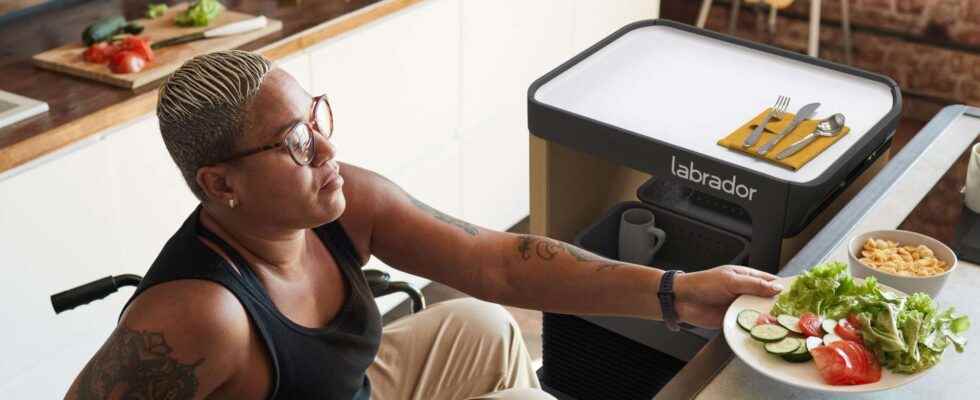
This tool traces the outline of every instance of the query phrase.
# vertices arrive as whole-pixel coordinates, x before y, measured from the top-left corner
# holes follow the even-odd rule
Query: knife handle
[[[782,131],[775,137],[767,142],[758,152],[759,155],[763,155],[767,154],[770,150],[790,133],[798,127],[802,120],[794,118],[794,121]]]
[[[203,32],[204,36],[208,38],[233,35],[259,29],[264,28],[268,22],[265,16],[260,16],[229,24]]]

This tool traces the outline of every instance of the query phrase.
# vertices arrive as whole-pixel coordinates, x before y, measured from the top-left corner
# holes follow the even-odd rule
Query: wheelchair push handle
[[[108,276],[56,294],[51,296],[51,302],[56,314],[87,304],[93,301],[101,299],[117,291],[118,287],[138,285],[141,279],[138,275],[126,274],[115,276]]]

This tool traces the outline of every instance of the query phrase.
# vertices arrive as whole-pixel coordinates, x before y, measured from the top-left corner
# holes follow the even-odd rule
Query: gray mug
[[[664,231],[655,227],[655,218],[652,212],[644,208],[632,208],[626,210],[622,213],[619,234],[619,260],[630,263],[645,265],[649,265],[652,261],[655,254],[664,244],[666,236]]]

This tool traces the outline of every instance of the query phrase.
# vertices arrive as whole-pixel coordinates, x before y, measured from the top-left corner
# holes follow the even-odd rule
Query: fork
[[[780,95],[776,102],[762,121],[745,140],[743,143],[743,148],[748,148],[756,144],[765,128],[773,117],[780,121],[785,115],[790,101],[789,97]]]

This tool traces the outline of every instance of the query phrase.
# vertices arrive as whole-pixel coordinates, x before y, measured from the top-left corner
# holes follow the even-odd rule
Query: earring
[[[235,208],[236,206],[236,202],[234,198],[230,199],[229,198],[228,204],[230,208]]]

